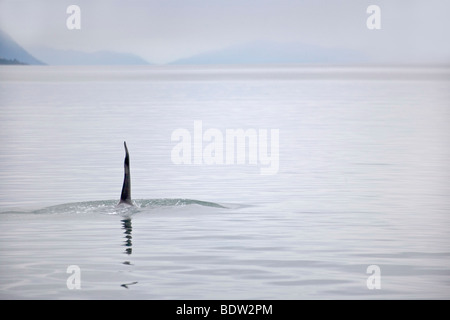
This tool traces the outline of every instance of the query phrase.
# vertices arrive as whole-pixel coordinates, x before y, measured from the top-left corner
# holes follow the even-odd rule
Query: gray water
[[[83,299],[295,299],[450,298],[450,128],[450,68],[381,68],[284,66],[198,67],[49,67],[15,66],[0,68],[0,298]],[[278,167],[274,175],[261,174],[262,163],[224,164],[175,164],[170,154],[178,142],[170,140],[172,133],[181,127],[194,135],[194,121],[201,121],[204,132],[211,128],[224,134],[229,129],[279,130]],[[117,206],[123,178],[124,140],[130,150],[133,207]],[[70,289],[66,281],[76,274],[80,288]],[[370,290],[367,281],[374,275],[381,286]],[[379,266],[380,274],[366,273],[370,265]],[[79,267],[78,273],[67,272],[69,266]]]

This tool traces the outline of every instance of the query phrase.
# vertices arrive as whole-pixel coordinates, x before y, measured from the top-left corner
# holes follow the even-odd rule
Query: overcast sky
[[[26,49],[38,46],[86,51],[108,50],[136,53],[150,62],[163,63],[194,54],[228,47],[232,45],[263,40],[267,41],[292,42],[356,50],[368,55],[373,62],[399,62],[450,63],[450,1],[446,0],[235,0],[67,0],[0,0],[0,27]],[[67,7],[76,3],[81,9],[81,30],[70,30],[66,27]],[[365,11],[371,3],[381,7],[381,30],[369,30],[365,24],[369,15]]]

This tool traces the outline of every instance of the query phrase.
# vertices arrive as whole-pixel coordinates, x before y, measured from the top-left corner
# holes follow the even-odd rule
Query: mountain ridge
[[[363,54],[357,51],[347,49],[335,48],[327,48],[319,46],[300,43],[288,43],[276,42],[257,41],[253,42],[232,46],[219,50],[214,50],[197,54],[168,63],[177,65],[190,64],[281,64],[304,63],[326,63],[335,64],[356,63],[367,62],[367,57]]]
[[[43,47],[37,47],[26,50],[20,45],[7,33],[0,29],[0,64],[15,65],[22,65],[26,64],[31,65],[114,65],[149,65],[150,63],[138,56],[131,53],[121,53],[113,51],[109,51],[105,50],[93,52],[85,52],[73,50],[61,50]]]
[[[62,50],[45,47],[35,47],[30,50],[36,56],[47,62],[49,65],[149,65],[150,63],[137,55],[130,53],[122,53],[113,51],[103,50],[92,52],[86,52],[75,50]]]
[[[37,59],[21,46],[11,37],[6,33],[0,29],[0,57],[6,61],[17,61],[16,65],[17,64],[43,65],[46,64]]]

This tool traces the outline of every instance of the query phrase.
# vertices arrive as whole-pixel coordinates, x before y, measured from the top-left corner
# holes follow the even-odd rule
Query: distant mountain
[[[0,58],[7,62],[7,61],[18,62],[14,64],[25,64],[40,65],[45,64],[34,57],[30,54],[18,44],[7,34],[0,29]]]
[[[99,51],[90,53],[86,52],[71,50],[60,50],[43,47],[37,47],[30,50],[37,57],[51,65],[148,65],[149,63],[140,57],[136,55],[128,53],[121,53],[110,51]]]
[[[281,64],[304,63],[338,64],[343,63],[360,63],[366,61],[366,57],[361,53],[351,50],[336,48],[326,48],[318,46],[301,44],[302,43],[287,43],[265,42],[261,41],[240,45],[234,46],[221,50],[203,53],[199,54],[172,62],[171,64]]]

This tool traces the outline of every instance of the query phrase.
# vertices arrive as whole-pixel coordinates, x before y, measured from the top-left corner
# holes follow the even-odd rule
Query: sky
[[[354,50],[368,56],[371,62],[392,63],[450,63],[450,1],[446,0],[234,0],[13,0],[0,0],[0,28],[32,53],[34,47],[43,47],[90,52],[105,50],[134,53],[153,63],[165,63],[200,53],[258,41],[285,43],[298,43],[334,48]],[[77,4],[81,10],[81,30],[69,30],[65,24],[69,16],[66,12],[68,5]],[[367,28],[366,21],[370,15],[366,11],[370,5],[378,5],[381,10],[381,30],[371,30]]]

